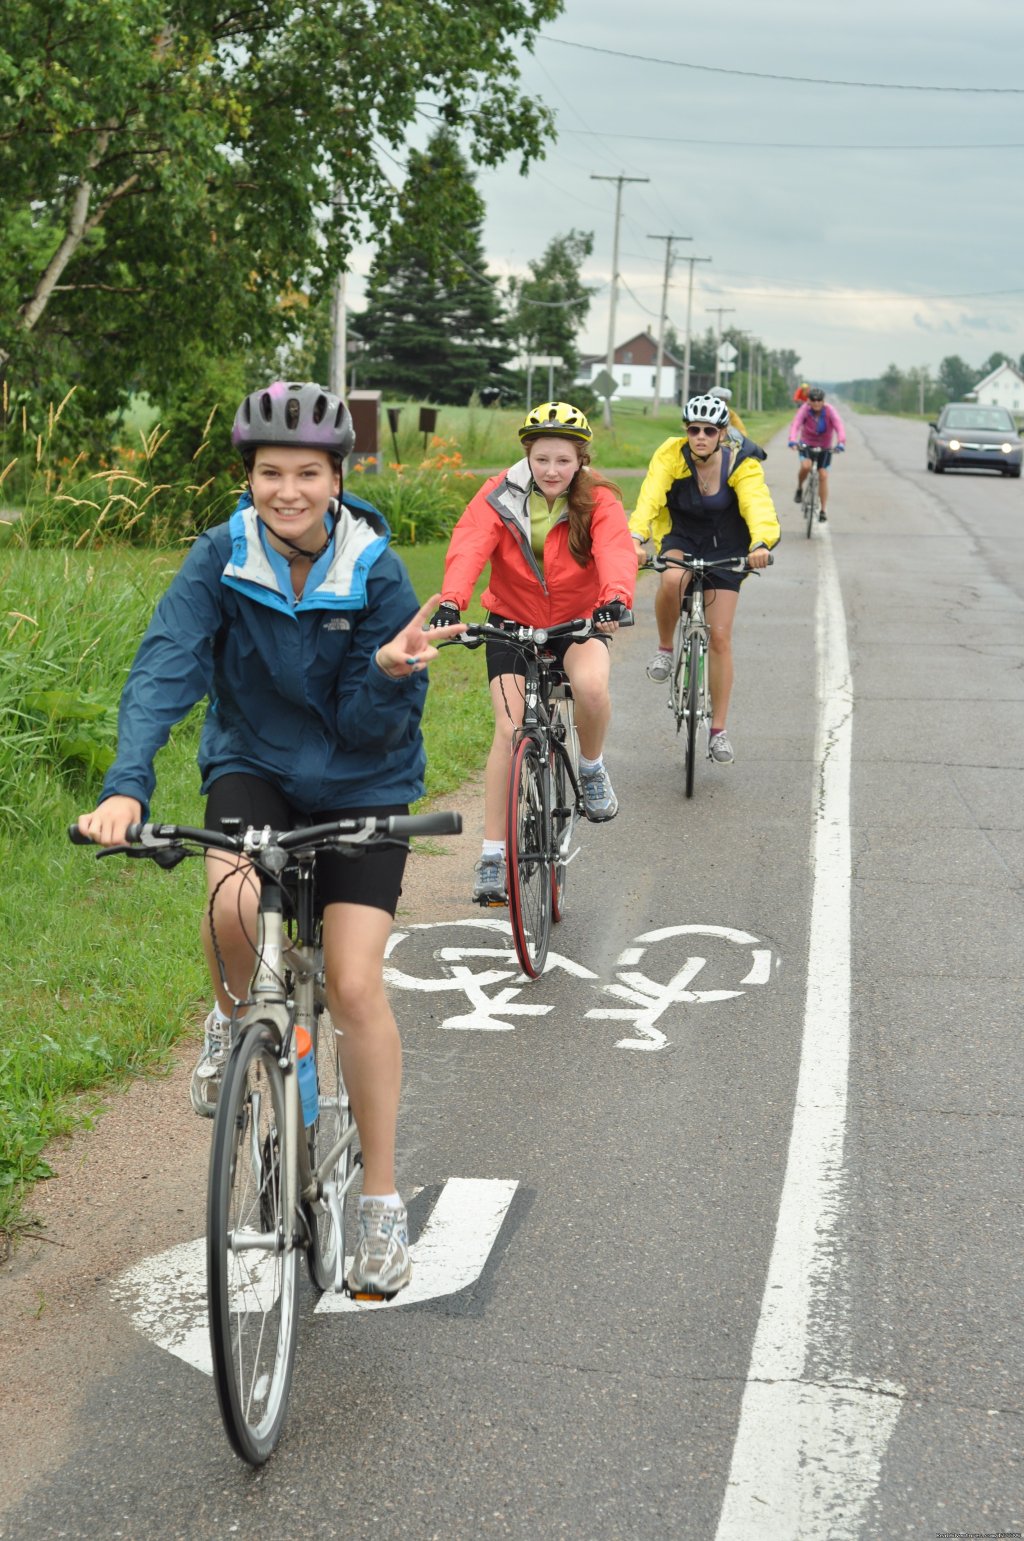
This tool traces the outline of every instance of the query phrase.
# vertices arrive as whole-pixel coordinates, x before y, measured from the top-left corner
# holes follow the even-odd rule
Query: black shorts
[[[833,451],[822,447],[805,446],[798,451],[802,462],[811,463],[812,459],[816,461],[820,470],[827,470],[831,463]]]
[[[707,560],[718,559],[725,559],[726,554],[716,551],[709,553],[701,550],[683,534],[671,531],[661,542],[659,554],[675,552],[692,556],[702,557]],[[748,574],[720,569],[703,574],[705,589],[720,589],[737,593]],[[746,553],[736,553],[736,555],[746,555]]]
[[[526,662],[522,652],[513,645],[489,638],[485,643],[488,674],[488,679],[492,680],[505,674],[526,675]],[[557,638],[547,644],[546,650],[552,654],[559,668],[563,668],[565,656],[569,648],[582,644],[570,638]],[[489,614],[487,618],[489,623],[497,626],[522,624],[496,614]],[[597,640],[607,645],[611,638],[605,634],[595,634],[584,641]]]
[[[408,805],[368,806],[315,810],[309,813],[296,811],[277,787],[254,775],[233,772],[217,779],[210,788],[206,804],[205,827],[219,830],[221,817],[238,817],[244,824],[281,830],[326,823],[339,819],[372,815],[408,814]],[[331,903],[355,903],[381,909],[395,917],[408,850],[404,845],[383,844],[362,849],[352,856],[334,852],[320,852],[316,858],[316,899],[318,912]]]

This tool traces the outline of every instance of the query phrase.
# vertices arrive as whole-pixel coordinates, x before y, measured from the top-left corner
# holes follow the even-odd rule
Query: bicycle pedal
[[[395,1297],[398,1292],[394,1291],[387,1293],[371,1291],[360,1289],[355,1290],[345,1281],[343,1287],[343,1293],[356,1303],[366,1303],[379,1304],[386,1303]]]
[[[505,908],[508,904],[507,896],[500,898],[495,898],[481,897],[475,902],[482,908]]]

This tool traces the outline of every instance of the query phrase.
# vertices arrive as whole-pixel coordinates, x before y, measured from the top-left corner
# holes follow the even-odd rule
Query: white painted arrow
[[[315,1313],[357,1312],[392,1309],[455,1293],[473,1283],[481,1272],[495,1242],[518,1185],[516,1180],[497,1180],[450,1178],[446,1183],[417,1243],[411,1247],[415,1267],[411,1284],[390,1302],[362,1302],[330,1291],[321,1296]]]
[[[485,1265],[518,1185],[517,1180],[448,1179],[418,1241],[411,1246],[414,1269],[412,1284],[391,1302],[357,1303],[328,1291],[315,1308],[320,1313],[392,1309],[455,1293],[473,1283]],[[201,1238],[178,1245],[139,1263],[113,1283],[113,1297],[128,1307],[134,1327],[160,1348],[208,1375],[213,1375],[207,1313],[205,1239]]]

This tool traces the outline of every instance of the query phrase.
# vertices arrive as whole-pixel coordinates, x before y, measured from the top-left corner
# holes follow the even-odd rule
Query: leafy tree
[[[486,273],[482,228],[485,209],[466,162],[451,132],[442,129],[433,136],[425,152],[411,152],[397,220],[377,252],[367,282],[367,306],[357,323],[366,355],[361,365],[363,380],[390,391],[443,403],[465,402],[473,392],[504,382],[503,370],[511,351],[496,280]]]
[[[141,387],[158,399],[189,371],[189,354],[200,342],[211,354],[274,346],[298,330],[299,315],[280,300],[294,289],[323,290],[356,241],[387,228],[396,204],[390,157],[404,150],[409,126],[430,102],[450,130],[462,134],[472,163],[492,165],[519,151],[525,158],[541,153],[551,117],[543,106],[517,93],[518,60],[543,23],[560,13],[558,0],[306,0],[64,0],[6,0],[0,48],[0,363],[16,391],[60,394],[74,380],[104,410]]]
[[[593,233],[571,229],[567,234],[553,237],[541,258],[529,261],[530,277],[510,279],[509,287],[511,305],[509,328],[522,353],[562,357],[563,365],[555,374],[557,395],[568,391],[579,370],[579,353],[575,338],[586,321],[594,291],[582,282],[579,270],[593,250]]]
[[[993,372],[1003,364],[1012,362],[1007,354],[1001,351],[996,351],[981,365],[977,375],[972,383],[975,383]]]
[[[982,375],[969,365],[958,354],[944,357],[939,366],[938,381],[947,400],[955,401],[962,400],[965,394],[970,391]]]

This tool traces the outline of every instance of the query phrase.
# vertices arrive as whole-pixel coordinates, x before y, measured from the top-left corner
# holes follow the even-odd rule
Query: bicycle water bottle
[[[310,1126],[317,1120],[319,1109],[319,1102],[315,1059],[312,1050],[312,1041],[309,1032],[301,1027],[295,1027],[298,1082],[302,1107],[304,1126]]]

